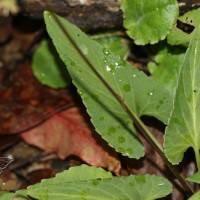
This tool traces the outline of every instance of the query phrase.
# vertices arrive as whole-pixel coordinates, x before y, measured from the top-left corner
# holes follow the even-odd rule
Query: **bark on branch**
[[[38,18],[42,18],[42,14],[44,10],[50,10],[66,18],[73,23],[86,30],[92,30],[100,28],[107,28],[122,27],[122,13],[119,7],[122,0],[55,0],[18,0],[22,13]],[[180,13],[182,14],[189,10],[200,7],[200,0],[179,0]]]

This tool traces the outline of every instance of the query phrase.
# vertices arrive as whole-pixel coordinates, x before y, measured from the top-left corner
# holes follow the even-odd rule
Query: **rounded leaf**
[[[136,44],[140,45],[144,45],[149,43],[152,44],[156,43],[160,40],[164,40],[170,31],[178,16],[178,4],[176,0],[156,0],[152,1],[146,0],[123,0],[121,6],[123,12],[124,22],[124,26],[127,30],[127,34],[133,39],[134,39]]]
[[[58,88],[62,88],[67,86],[71,83],[71,79],[64,64],[57,54],[55,48],[51,42],[46,40],[45,42],[44,40],[36,51],[33,58],[32,66],[33,72],[36,78],[43,84],[56,89]]]

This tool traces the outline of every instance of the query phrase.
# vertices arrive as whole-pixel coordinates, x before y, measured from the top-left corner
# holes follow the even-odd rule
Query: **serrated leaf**
[[[187,179],[188,181],[200,184],[200,172],[198,172],[192,175],[193,176],[187,177],[186,181]]]
[[[69,170],[68,173],[64,172],[59,174],[60,177],[57,176],[48,180],[43,180],[41,183],[28,187],[28,195],[35,198],[39,199],[44,199],[53,200],[57,199],[62,200],[66,199],[71,200],[79,199],[96,200],[108,200],[106,199],[119,200],[123,199],[130,200],[147,200],[159,198],[164,197],[172,191],[172,187],[170,183],[162,177],[151,175],[141,175],[125,177],[110,177],[102,178],[101,174],[99,179],[92,176],[91,180],[88,178],[86,179],[82,178],[76,179],[80,176],[85,173],[85,177],[90,176],[90,169],[93,175],[95,170],[99,174],[100,168],[91,167],[84,167],[83,170],[81,165],[81,167],[75,167]],[[70,177],[72,181],[68,181],[68,177]],[[76,177],[72,182],[74,176]],[[84,170],[88,168],[87,171]],[[71,174],[72,170],[74,172]],[[66,173],[68,176],[66,177]]]
[[[127,34],[134,40],[136,44],[140,45],[144,45],[149,43],[152,44],[156,43],[161,40],[165,39],[167,35],[170,31],[178,16],[178,4],[176,0],[156,0],[152,1],[146,0],[123,0],[121,4],[121,8],[123,12],[124,26],[127,30]]]
[[[46,22],[48,32],[54,43],[62,59],[66,63],[69,72],[75,84],[91,118],[97,132],[112,146],[119,152],[130,157],[139,158],[144,154],[143,150],[143,146],[135,135],[130,134],[133,132],[135,133],[132,120],[115,98],[90,68],[90,64],[95,67],[95,68],[118,95],[122,97],[131,111],[137,116],[147,115],[156,117],[165,123],[167,123],[171,108],[171,97],[168,91],[166,90],[159,84],[126,62],[120,57],[113,54],[96,42],[87,37],[82,31],[64,19],[59,17],[58,19],[70,36],[65,35],[49,12],[45,12],[45,24]],[[76,46],[72,44],[71,39],[75,42]],[[83,53],[80,55],[79,50]],[[87,63],[85,59],[87,59],[89,63]]]
[[[193,30],[191,33],[188,33],[181,29],[177,27],[177,23],[175,24],[174,24],[172,29],[170,33],[167,37],[167,42],[172,45],[188,44],[193,36],[194,32]],[[186,13],[182,16],[181,16],[177,19],[181,21],[180,22],[187,24],[195,28],[198,24],[200,12],[200,9],[196,9],[198,10],[193,10]]]
[[[76,167],[72,167],[68,170],[65,171],[61,173],[56,174],[56,176],[57,177],[44,180],[42,180],[41,184],[55,184],[64,183],[88,181],[89,180],[104,179],[111,178],[113,177],[111,173],[112,172],[108,172],[103,169],[99,167],[92,166],[88,166],[83,164],[83,165]],[[31,185],[30,187],[32,187]]]
[[[159,51],[154,58],[154,60],[148,63],[148,68],[153,78],[161,83],[164,87],[170,91],[173,96],[176,88],[178,74],[180,70],[180,69],[184,56],[184,55],[183,51],[177,51],[168,47],[165,47],[165,48]]]
[[[71,82],[70,76],[69,75],[64,64],[59,58],[55,49],[55,48],[51,42],[52,41],[44,40],[36,51],[33,57],[32,67],[33,71],[33,72],[36,77],[42,84],[47,85],[53,88],[62,88],[68,86]]]
[[[200,116],[200,80],[200,65],[199,67],[200,59],[199,55],[200,51],[200,25],[199,23],[195,30],[195,32],[184,57],[183,63],[178,80],[178,83],[175,97],[174,106],[168,126],[166,130],[164,146],[165,146],[165,153],[168,159],[174,164],[178,164],[182,160],[184,152],[190,147],[193,147],[196,157],[197,165],[200,164],[198,159],[199,155],[200,141],[200,128],[199,124]]]

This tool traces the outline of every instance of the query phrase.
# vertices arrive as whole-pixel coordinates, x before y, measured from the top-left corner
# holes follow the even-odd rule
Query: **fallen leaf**
[[[107,168],[111,171],[118,173],[121,167],[115,151],[111,148],[100,138],[94,134],[94,130],[91,129],[89,121],[86,122],[83,113],[77,107],[73,107],[57,114],[52,117],[40,125],[32,129],[21,134],[22,138],[29,144],[34,145],[43,149],[46,151],[55,153],[62,159],[64,159],[70,155],[75,155],[79,157],[86,162],[91,165],[99,166]]]
[[[71,106],[73,103],[72,98],[67,89],[59,90],[54,90],[48,87],[41,85],[34,77],[32,73],[30,65],[18,65],[15,70],[11,70],[1,69],[0,74],[0,123],[0,134],[9,134],[18,133],[26,130],[40,123],[61,110]]]

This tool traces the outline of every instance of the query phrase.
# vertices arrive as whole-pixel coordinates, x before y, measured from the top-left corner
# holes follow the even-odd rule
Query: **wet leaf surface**
[[[109,170],[114,171],[120,175],[125,175],[145,173],[166,176],[171,182],[174,178],[167,174],[166,168],[158,155],[143,141],[145,148],[145,157],[138,160],[126,158],[120,155],[118,159],[112,149],[108,147],[94,131],[90,124],[89,120],[85,114],[85,110],[81,108],[79,103],[74,103],[73,99],[76,92],[74,88],[61,90],[54,90],[40,84],[32,75],[31,68],[29,64],[32,59],[33,54],[40,43],[46,36],[42,32],[45,28],[41,20],[20,15],[20,16],[1,17],[0,22],[0,112],[0,157],[12,155],[14,160],[2,173],[0,179],[0,190],[17,190],[38,182],[42,179],[51,177],[60,172],[72,166],[77,166],[86,163],[107,167]],[[143,66],[141,69],[147,72],[146,64],[152,56],[148,51],[146,46],[140,47],[135,45],[131,52],[130,59],[138,66]],[[192,152],[186,152],[186,158],[179,167],[181,173],[186,177],[194,173],[196,169]],[[157,139],[162,143],[163,137],[163,129],[158,131],[159,122],[152,124],[150,117],[145,122]],[[170,200],[185,200],[184,193],[180,190],[176,189],[171,196],[164,198]],[[27,194],[20,190],[17,195],[9,193],[6,199],[10,199],[19,198],[18,194]],[[176,40],[181,40],[183,37],[171,37]],[[68,110],[67,109],[72,102],[74,107]],[[119,160],[121,161],[122,167],[120,171]],[[23,141],[21,137],[21,132],[25,140]],[[2,193],[6,191],[0,191],[0,200]],[[87,49],[83,47],[85,54]],[[67,138],[65,142],[61,140]],[[58,141],[62,142],[58,146]],[[129,89],[126,85],[125,90]],[[52,130],[49,134],[46,132]],[[74,154],[71,156],[67,155]]]

